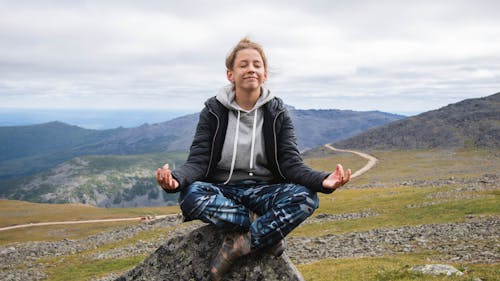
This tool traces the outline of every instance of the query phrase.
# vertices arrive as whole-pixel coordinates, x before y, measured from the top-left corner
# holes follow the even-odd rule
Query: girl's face
[[[257,50],[253,49],[243,49],[238,51],[235,58],[234,65],[232,70],[227,70],[227,77],[230,82],[234,84],[236,89],[248,91],[253,91],[259,89],[267,78],[267,71],[265,68],[262,58],[260,54]]]

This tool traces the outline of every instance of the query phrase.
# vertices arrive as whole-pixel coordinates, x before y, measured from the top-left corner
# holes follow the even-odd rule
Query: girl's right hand
[[[158,183],[163,189],[168,190],[173,190],[178,189],[179,185],[178,181],[174,179],[169,168],[169,164],[167,162],[162,168],[158,168],[157,171],[157,181]]]

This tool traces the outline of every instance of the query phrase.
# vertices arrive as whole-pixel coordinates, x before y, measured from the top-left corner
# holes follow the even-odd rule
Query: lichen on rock
[[[187,234],[180,233],[176,236],[170,238],[153,253],[137,266],[116,279],[116,281],[145,280],[208,280],[210,265],[211,260],[215,257],[222,243],[225,233],[224,231],[216,227],[209,225],[205,225]],[[265,281],[265,280],[302,281],[303,278],[285,254],[277,258],[265,253],[255,253],[240,259],[235,263],[229,272],[225,275],[223,280],[243,280],[250,281],[254,280]]]

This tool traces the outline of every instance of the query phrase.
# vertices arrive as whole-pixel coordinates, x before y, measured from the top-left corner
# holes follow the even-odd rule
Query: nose
[[[256,68],[255,67],[253,64],[249,64],[248,67],[248,72],[253,73],[254,73]]]

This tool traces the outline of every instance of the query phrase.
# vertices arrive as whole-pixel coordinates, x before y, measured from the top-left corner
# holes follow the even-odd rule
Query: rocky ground
[[[437,253],[431,261],[475,263],[500,263],[500,216],[468,216],[464,222],[458,223],[429,224],[425,225],[384,228],[311,238],[302,238],[292,237],[287,239],[287,254],[294,263],[306,263],[328,258],[338,258],[376,256],[432,250]],[[100,246],[131,237],[141,232],[161,228],[169,228],[175,225],[180,226],[168,235],[172,237],[188,233],[204,224],[198,222],[182,223],[181,216],[172,216],[163,219],[132,226],[121,227],[79,240],[65,240],[50,242],[37,242],[17,243],[0,247],[0,280],[40,280],[45,278],[46,263],[41,262],[43,258],[60,256],[59,262],[64,262],[65,255],[85,252],[86,257],[97,260],[151,254],[169,238],[162,237],[155,240],[139,241],[134,244],[102,251],[98,251]],[[475,180],[461,180],[456,189],[442,193],[436,193],[428,198],[430,203],[446,200],[455,200],[467,191],[491,189],[498,189],[498,180],[495,175],[489,175]],[[318,213],[305,223],[317,223],[336,220],[352,220],[379,215],[375,212],[368,212],[333,215]],[[447,185],[452,181],[456,184],[458,180],[449,179],[432,182],[408,182],[407,185],[416,186],[432,186]],[[112,280],[119,276],[111,275],[99,280]],[[418,207],[409,205],[408,208]]]
[[[500,263],[500,217],[470,217],[468,221],[463,223],[432,224],[415,226],[408,226],[396,228],[385,228],[359,232],[359,231],[336,235],[330,235],[310,239],[293,237],[288,239],[288,253],[294,263],[306,263],[327,258],[344,258],[355,257],[378,256],[391,254],[415,252],[423,250],[435,250],[440,253],[432,260],[439,261],[445,261],[475,263]]]

